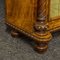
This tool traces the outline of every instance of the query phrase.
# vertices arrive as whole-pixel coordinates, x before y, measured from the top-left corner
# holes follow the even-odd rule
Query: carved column
[[[48,16],[48,7],[49,5],[48,4],[49,0],[38,0],[37,3],[37,18],[36,22],[34,26],[35,30],[36,33],[40,35],[40,39],[38,40],[36,40],[36,44],[37,44],[35,48],[36,48],[37,51],[38,49],[39,53],[41,51],[45,51],[46,50],[48,46],[48,42],[50,41],[51,37],[51,35],[48,31],[48,22],[47,24]]]

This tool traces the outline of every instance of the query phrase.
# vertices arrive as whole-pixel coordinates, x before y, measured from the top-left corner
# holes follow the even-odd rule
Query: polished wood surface
[[[35,50],[37,50],[38,52],[42,52],[46,50],[47,50],[48,46],[48,42],[50,41],[52,37],[51,32],[55,31],[59,29],[60,29],[60,19],[52,20],[50,21],[49,15],[50,9],[49,11],[50,7],[49,9],[50,4],[50,0],[6,0],[6,20],[5,20],[7,25],[11,26],[13,29],[12,30],[12,35],[19,35],[14,31],[13,30],[14,29],[20,32],[21,32],[26,35],[32,38],[33,38],[34,41],[36,45],[35,48],[34,46]]]

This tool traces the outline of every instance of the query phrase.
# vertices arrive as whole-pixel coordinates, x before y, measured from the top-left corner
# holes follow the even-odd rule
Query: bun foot
[[[41,44],[39,45],[38,45],[34,47],[35,51],[37,51],[39,53],[44,53],[46,50],[47,52],[48,46],[47,44]]]
[[[19,35],[18,31],[14,30],[11,30],[11,36],[14,37],[19,37]]]
[[[39,53],[45,53],[43,52],[47,51],[48,47],[48,44],[52,37],[52,36],[49,32],[45,32],[47,33],[45,34],[40,35],[40,39],[36,39],[35,42],[36,45],[35,45],[34,49]]]

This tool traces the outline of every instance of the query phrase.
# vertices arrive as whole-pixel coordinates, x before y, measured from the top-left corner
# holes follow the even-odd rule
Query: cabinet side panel
[[[13,25],[19,29],[21,29],[28,32],[32,32],[33,30],[33,24],[34,24],[36,20],[37,10],[37,0],[6,0],[6,4],[7,12],[8,19],[6,19],[6,23],[7,23],[13,26]]]
[[[6,3],[6,15],[9,16],[11,15],[12,5],[12,0],[7,0],[5,1]]]

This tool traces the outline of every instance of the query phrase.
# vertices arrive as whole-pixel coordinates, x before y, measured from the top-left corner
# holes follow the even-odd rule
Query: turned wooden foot
[[[34,49],[39,53],[45,53],[43,52],[47,51],[49,41],[51,40],[52,36],[48,31],[47,34],[43,35],[44,34],[40,35],[40,39],[36,40],[35,41],[35,45]]]
[[[46,50],[47,52],[48,44],[44,43],[39,43],[41,44],[38,44],[34,47],[37,52],[40,53],[44,53]]]
[[[15,29],[6,24],[6,32],[10,33],[12,37],[19,37],[19,32]]]
[[[13,29],[11,31],[11,36],[14,37],[19,37],[19,32],[17,30]]]

